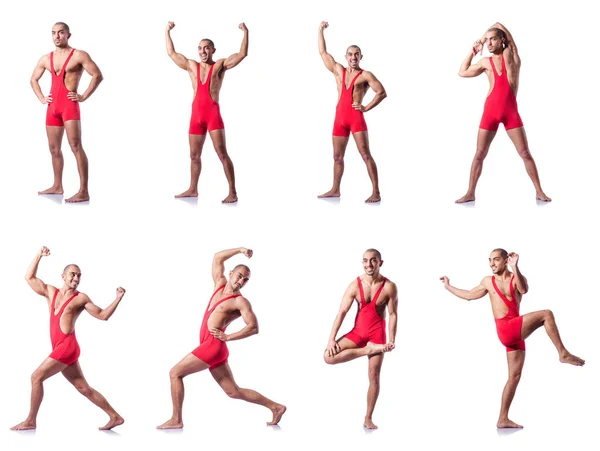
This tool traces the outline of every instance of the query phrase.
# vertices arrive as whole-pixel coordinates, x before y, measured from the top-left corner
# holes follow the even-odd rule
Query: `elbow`
[[[467,77],[466,76],[465,70],[464,72],[461,68],[458,73],[459,77],[463,78]]]
[[[382,100],[386,98],[387,96],[387,94],[384,88],[379,94],[379,95],[381,99]]]
[[[104,78],[101,72],[99,72],[95,75],[94,79],[95,78],[98,84],[102,82],[104,79]]]

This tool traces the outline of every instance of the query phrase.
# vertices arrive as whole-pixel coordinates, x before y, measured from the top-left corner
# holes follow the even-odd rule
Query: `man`
[[[368,173],[372,183],[372,194],[365,202],[370,203],[380,202],[381,198],[379,190],[377,167],[370,151],[367,127],[363,114],[376,106],[387,96],[384,87],[372,73],[361,69],[360,62],[363,56],[359,47],[354,45],[348,47],[345,57],[348,67],[344,68],[341,64],[337,63],[331,55],[327,53],[324,35],[324,31],[328,26],[328,22],[321,22],[318,35],[319,51],[326,68],[334,74],[338,89],[339,99],[337,105],[333,131],[334,169],[333,186],[331,190],[317,197],[324,198],[340,197],[340,184],[344,169],[344,157],[350,133],[352,133],[358,149],[367,167]],[[373,89],[375,95],[371,102],[365,106],[361,104],[369,87]]]
[[[369,387],[367,395],[367,409],[363,426],[368,429],[378,429],[371,419],[380,390],[380,373],[383,361],[383,353],[394,349],[397,323],[397,313],[398,297],[396,284],[392,282],[380,274],[380,268],[383,264],[380,252],[374,249],[368,249],[363,256],[363,266],[365,273],[351,283],[344,294],[340,308],[333,325],[324,358],[326,363],[331,364],[343,363],[364,356],[368,356],[369,360],[368,374],[369,378]],[[353,330],[339,339],[335,338],[347,313],[356,299],[358,310]],[[389,317],[389,341],[386,341],[385,320],[385,311],[387,306]]]
[[[502,400],[499,418],[497,424],[497,428],[522,428],[522,426],[512,421],[508,417],[509,409],[515,394],[520,379],[525,357],[525,340],[537,329],[543,326],[558,351],[560,362],[580,366],[584,365],[584,360],[569,353],[562,342],[557,328],[553,314],[550,310],[545,310],[528,313],[521,316],[518,312],[522,297],[528,290],[528,280],[523,276],[518,267],[519,255],[513,252],[509,253],[503,249],[494,249],[489,258],[489,264],[494,275],[485,277],[478,286],[471,290],[462,290],[451,286],[448,277],[444,276],[440,278],[443,282],[446,289],[456,296],[469,301],[482,298],[485,294],[489,293],[498,336],[502,344],[506,347],[509,376],[502,394]],[[510,272],[507,265],[511,267],[514,272]]]
[[[266,425],[277,425],[287,408],[263,396],[256,391],[239,387],[235,381],[228,360],[229,353],[226,342],[245,338],[258,333],[258,323],[249,301],[239,293],[250,278],[250,269],[245,265],[237,265],[229,273],[229,280],[225,276],[224,262],[237,254],[242,254],[251,259],[254,251],[244,248],[237,248],[222,251],[215,254],[212,265],[212,274],[215,289],[207,306],[200,330],[200,345],[170,370],[171,392],[173,407],[173,413],[171,419],[156,428],[161,429],[179,429],[183,427],[182,410],[184,395],[183,378],[188,375],[208,369],[215,380],[229,397],[264,406],[271,410],[273,415],[272,420]],[[233,321],[241,316],[245,323],[245,327],[237,332],[225,334],[226,327]]]
[[[52,29],[52,38],[56,47],[55,51],[42,57],[34,70],[31,80],[31,85],[40,102],[48,105],[46,117],[46,128],[51,155],[54,177],[53,186],[37,194],[63,194],[62,177],[64,163],[61,147],[64,132],[66,128],[67,139],[76,159],[80,181],[79,191],[73,196],[67,199],[66,202],[84,202],[90,199],[88,188],[88,160],[81,143],[81,128],[79,103],[83,102],[89,98],[103,79],[101,72],[88,53],[71,48],[68,42],[71,35],[68,25],[62,22],[57,22]],[[51,93],[45,97],[38,82],[46,70],[50,72],[52,78]],[[84,69],[91,77],[90,83],[86,91],[82,94],[76,93]]]
[[[507,133],[524,162],[526,170],[534,185],[536,192],[536,199],[546,202],[552,201],[543,191],[540,182],[536,165],[530,152],[523,124],[518,112],[516,97],[518,91],[521,62],[517,47],[511,34],[501,23],[495,23],[480,40],[475,41],[468,55],[460,67],[459,76],[464,77],[476,77],[483,73],[487,75],[490,83],[490,87],[486,101],[477,139],[477,149],[471,167],[468,192],[455,203],[462,203],[474,201],[476,185],[481,174],[483,163],[498,129],[499,123],[503,123]],[[477,63],[472,64],[473,57],[478,53],[482,53],[485,43],[492,57],[480,59]]]
[[[222,163],[229,186],[229,195],[221,202],[226,203],[234,203],[238,200],[235,185],[234,167],[226,149],[224,125],[220,112],[219,95],[226,71],[238,65],[248,55],[248,30],[245,24],[241,23],[239,27],[244,33],[240,51],[225,59],[212,60],[216,49],[212,40],[208,39],[201,40],[198,46],[200,62],[189,59],[175,51],[170,32],[175,26],[174,22],[169,22],[166,28],[166,43],[168,56],[181,68],[189,73],[194,91],[194,97],[189,132],[191,167],[191,176],[190,187],[175,198],[198,197],[198,182],[201,169],[201,154],[208,130],[216,152]]]
[[[124,419],[114,410],[103,396],[89,385],[83,375],[81,367],[78,361],[80,350],[75,334],[75,323],[81,313],[85,310],[95,318],[106,321],[111,317],[125,294],[125,290],[119,286],[116,291],[116,298],[107,308],[102,309],[94,304],[86,294],[77,291],[81,276],[81,271],[77,265],[71,264],[65,267],[62,275],[63,285],[60,290],[54,286],[46,284],[36,276],[39,263],[42,257],[50,255],[48,247],[42,247],[35,257],[28,269],[25,277],[31,288],[38,294],[46,298],[50,312],[50,333],[52,345],[52,352],[32,374],[31,408],[28,417],[21,423],[11,428],[13,430],[28,430],[36,428],[36,419],[43,397],[43,381],[60,372],[82,394],[108,414],[110,418],[107,424],[99,429],[104,430],[109,430],[124,423]]]

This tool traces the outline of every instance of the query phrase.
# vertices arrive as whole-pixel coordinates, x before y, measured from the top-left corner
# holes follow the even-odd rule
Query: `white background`
[[[4,88],[0,116],[3,151],[0,179],[3,204],[0,271],[4,291],[0,441],[3,449],[56,449],[72,444],[89,449],[130,449],[134,445],[187,449],[257,447],[274,449],[395,447],[409,449],[460,448],[469,449],[593,448],[599,392],[596,268],[597,254],[597,141],[598,67],[593,50],[597,25],[587,2],[547,2],[543,10],[509,1],[493,4],[472,1],[396,4],[393,11],[387,2],[178,2],[35,2],[1,6],[5,44],[0,83]],[[259,317],[260,335],[230,344],[230,362],[238,383],[258,390],[289,408],[278,430],[262,427],[270,415],[265,409],[226,398],[207,372],[187,378],[183,433],[164,433],[152,429],[170,416],[168,369],[197,345],[199,325],[212,290],[210,267],[213,252],[235,246],[253,247],[252,279],[244,291]],[[27,84],[38,57],[52,50],[51,24],[60,20],[72,26],[71,46],[89,51],[106,79],[82,108],[83,145],[90,159],[90,204],[69,206],[35,194],[51,185],[51,168],[44,127],[45,110]],[[38,274],[46,283],[59,284],[62,267],[74,261],[84,270],[80,288],[102,307],[112,301],[118,284],[129,290],[108,324],[83,315],[77,325],[82,367],[90,384],[102,392],[127,421],[113,433],[99,434],[94,428],[105,423],[104,415],[58,376],[48,381],[36,433],[13,433],[7,429],[27,416],[30,374],[50,352],[47,307],[22,278],[39,246],[48,245],[53,255],[42,260]],[[506,373],[505,352],[497,338],[487,299],[470,303],[451,297],[437,280],[444,273],[459,288],[472,288],[488,273],[487,253],[498,246],[519,252],[531,288],[522,305],[522,312],[552,308],[567,348],[589,361],[583,369],[560,364],[550,341],[541,329],[528,340],[527,361],[510,417],[527,427],[515,434],[498,434],[494,428]],[[487,86],[486,78],[460,79],[456,73],[472,42],[498,19],[514,34],[523,62],[518,102],[545,191],[555,201],[539,206],[521,161],[501,127],[485,163],[475,206],[454,206],[453,201],[464,194]],[[322,353],[344,289],[361,271],[361,253],[370,246],[382,250],[383,274],[399,284],[400,298],[397,349],[385,357],[381,394],[374,418],[381,430],[369,435],[362,430],[367,384],[367,361],[361,360],[335,367],[323,364]],[[176,50],[195,59],[197,42],[205,36],[215,40],[218,58],[238,51],[242,36],[237,24],[244,20],[250,30],[250,56],[226,76],[220,100],[230,154],[235,165],[240,201],[237,206],[221,206],[228,187],[209,140],[205,146],[198,202],[172,199],[189,185],[187,134],[192,93],[189,77],[166,57],[163,28],[170,19],[177,24],[172,34]],[[359,44],[364,52],[363,67],[376,73],[389,97],[367,116],[373,155],[378,164],[383,200],[379,206],[363,205],[371,186],[353,141],[348,146],[341,201],[318,201],[316,195],[331,188],[331,136],[336,99],[335,82],[317,54],[317,30],[321,20],[328,20],[327,49],[341,63],[347,45]],[[65,139],[65,195],[71,196],[79,187],[75,164]],[[350,312],[341,332],[350,330],[354,312]],[[43,91],[49,91],[49,74],[42,78]],[[232,260],[227,268],[246,260],[241,256]]]

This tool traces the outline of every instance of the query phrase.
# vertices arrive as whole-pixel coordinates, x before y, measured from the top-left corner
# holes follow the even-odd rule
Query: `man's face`
[[[362,261],[364,270],[367,275],[372,276],[376,275],[379,271],[381,265],[383,261],[378,259],[376,252],[365,252],[364,256]]]
[[[501,251],[492,252],[489,258],[489,264],[493,274],[499,274],[503,273],[506,267],[506,259],[502,258]]]
[[[493,54],[500,54],[503,50],[503,39],[497,35],[497,32],[493,31],[489,31],[485,34],[487,47],[489,52]]]
[[[360,60],[362,59],[362,55],[360,51],[357,47],[349,47],[347,50],[346,54],[346,58],[348,66],[349,67],[354,68],[358,68],[359,66]]]
[[[54,25],[52,29],[52,37],[54,44],[58,47],[66,47],[68,44],[68,39],[70,38],[71,34],[66,31],[64,25]]]
[[[209,41],[203,40],[199,42],[198,48],[198,52],[201,62],[206,62],[210,60],[215,51],[215,50],[211,45]]]
[[[69,266],[65,272],[63,273],[62,277],[66,285],[71,289],[76,289],[80,283],[81,275],[81,271],[79,267],[75,266]]]
[[[240,267],[231,272],[229,279],[229,283],[235,291],[240,291],[246,284],[250,278],[250,271],[243,267]]]

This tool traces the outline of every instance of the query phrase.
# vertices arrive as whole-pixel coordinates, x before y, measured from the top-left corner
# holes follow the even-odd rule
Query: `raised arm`
[[[444,276],[439,279],[444,283],[444,287],[453,294],[458,297],[465,300],[469,301],[479,299],[485,296],[488,292],[484,285],[484,278],[479,285],[471,290],[464,290],[456,288],[450,285],[448,277]]]
[[[239,52],[231,55],[225,61],[223,66],[226,71],[236,66],[248,55],[249,33],[245,23],[240,23],[239,27],[243,32],[244,34]]]
[[[70,100],[82,102],[88,99],[97,88],[103,79],[102,73],[94,61],[93,61],[88,53],[83,51],[78,51],[81,63],[84,70],[92,77],[89,85],[86,91],[81,96],[75,92],[69,92],[67,96]]]
[[[210,333],[221,341],[230,341],[242,339],[258,333],[258,322],[256,317],[248,300],[241,296],[236,298],[236,306],[240,312],[242,318],[246,325],[245,327],[237,332],[226,334],[219,329],[213,328],[209,329]]]
[[[335,67],[336,63],[332,55],[327,52],[324,34],[324,30],[329,26],[328,22],[322,21],[319,27],[318,38],[318,42],[319,52],[324,63],[326,67],[329,71],[334,72]]]
[[[506,47],[513,51],[514,55],[518,55],[518,50],[513,38],[511,34],[506,27],[501,24],[497,22],[489,28],[497,28],[501,30],[505,33],[506,37],[506,41],[505,43]]]
[[[479,53],[482,53],[485,40],[485,36],[483,38],[474,42],[471,49],[469,53],[462,63],[459,70],[458,75],[466,78],[471,77],[475,77],[483,73],[485,70],[481,60],[474,64],[472,62],[473,57]]]
[[[521,273],[518,266],[519,255],[513,252],[508,254],[508,263],[511,267],[514,273],[514,277],[515,285],[518,291],[522,294],[526,294],[528,291],[528,285],[527,280]]]
[[[86,294],[84,307],[87,312],[95,318],[101,320],[106,321],[112,316],[123,297],[125,293],[125,289],[118,287],[116,291],[116,299],[107,307],[103,309],[94,304]]]
[[[170,32],[175,26],[174,22],[168,22],[165,33],[167,53],[170,58],[181,68],[188,71],[188,59],[183,55],[175,51],[172,39],[171,38]]]
[[[44,96],[39,85],[39,81],[43,74],[46,68],[46,61],[47,55],[44,55],[38,62],[33,72],[30,82],[30,84],[34,92],[42,104],[52,103],[52,99],[51,95]]]
[[[30,287],[38,294],[42,296],[48,297],[48,287],[41,279],[37,278],[37,271],[39,263],[42,257],[50,255],[50,251],[47,247],[43,246],[38,252],[34,258],[32,262],[28,268],[26,273],[25,278]]]
[[[396,284],[391,284],[390,300],[388,302],[388,313],[389,317],[388,324],[388,346],[389,350],[395,349],[395,340],[397,328],[397,319],[398,297],[398,293]]]
[[[365,71],[363,74],[369,86],[375,93],[375,95],[371,102],[368,105],[364,106],[358,102],[354,102],[352,106],[356,110],[366,112],[372,109],[380,103],[383,99],[387,97],[386,91],[383,86],[375,76],[371,72]]]
[[[327,356],[332,357],[341,351],[341,350],[335,338],[340,328],[347,313],[350,309],[354,300],[355,286],[356,282],[352,282],[344,294],[340,307],[333,324],[327,346],[326,351]]]
[[[253,252],[251,249],[241,247],[237,248],[225,250],[219,252],[214,255],[212,266],[212,275],[215,286],[218,285],[221,280],[225,278],[224,273],[224,262],[230,258],[240,253],[244,255],[248,258],[252,258]]]

